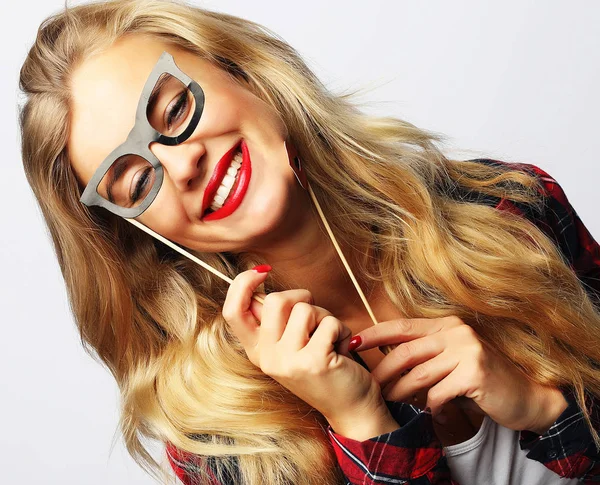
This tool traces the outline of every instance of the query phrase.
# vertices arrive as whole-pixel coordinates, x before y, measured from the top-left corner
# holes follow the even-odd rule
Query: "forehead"
[[[162,53],[166,51],[173,55],[176,62],[183,56],[194,55],[152,37],[146,36],[129,36],[118,41],[106,50],[83,61],[74,71],[71,80],[71,123],[68,144],[69,155],[72,166],[78,179],[85,184],[92,176],[95,170],[109,153],[125,140],[134,123],[136,110],[140,95],[148,76]]]

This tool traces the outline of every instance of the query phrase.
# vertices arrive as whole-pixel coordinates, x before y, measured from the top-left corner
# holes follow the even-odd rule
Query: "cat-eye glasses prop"
[[[200,85],[180,70],[169,53],[163,52],[150,74],[143,88],[137,107],[134,126],[123,143],[114,149],[99,166],[83,191],[80,201],[87,206],[101,206],[119,216],[126,218],[135,218],[144,212],[154,200],[160,189],[163,179],[163,168],[161,163],[148,147],[154,142],[172,146],[186,141],[194,131],[201,117],[204,106],[204,92]]]

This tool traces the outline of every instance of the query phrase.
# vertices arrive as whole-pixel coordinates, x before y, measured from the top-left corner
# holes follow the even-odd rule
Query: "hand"
[[[264,296],[264,306],[251,298],[254,291],[266,278],[267,274],[250,270],[239,274],[230,285],[223,308],[223,316],[243,346],[250,361],[264,372],[324,415],[331,425],[350,430],[361,416],[379,415],[385,419],[387,410],[378,384],[367,370],[352,360],[348,351],[351,331],[325,309],[312,304],[312,296],[308,290],[298,289],[271,293]]]
[[[383,396],[388,400],[403,401],[422,389],[427,389],[427,406],[435,417],[446,403],[461,396],[472,401],[463,402],[462,406],[480,410],[501,425],[514,430],[529,430],[543,433],[558,417],[567,406],[566,401],[558,389],[536,383],[527,378],[517,367],[482,341],[473,329],[455,315],[442,318],[426,319],[400,319],[382,322],[359,333],[362,343],[356,350],[361,351],[383,345],[400,344],[382,359],[372,374],[382,387]]]

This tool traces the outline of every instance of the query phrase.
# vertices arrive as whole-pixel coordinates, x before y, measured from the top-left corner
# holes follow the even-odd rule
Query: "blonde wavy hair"
[[[127,34],[149,34],[186,49],[214,63],[275,108],[282,117],[303,160],[308,179],[337,238],[349,248],[369,248],[365,254],[347,254],[355,271],[383,284],[389,297],[407,318],[459,316],[534,381],[548,385],[572,385],[591,425],[584,403],[584,391],[600,397],[600,313],[554,243],[528,219],[455,196],[461,190],[510,199],[543,211],[544,199],[538,178],[514,167],[447,159],[435,145],[443,137],[398,119],[366,116],[345,96],[329,93],[290,46],[257,23],[173,1],[129,0],[74,6],[44,20],[21,70],[20,86],[27,98],[21,110],[22,152],[25,171],[48,225],[84,346],[110,369],[120,388],[122,403],[120,426],[129,452],[137,462],[156,478],[166,480],[168,469],[153,458],[145,442],[159,439],[198,458],[197,483],[209,483],[204,466],[209,460],[217,475],[234,475],[239,466],[239,481],[246,484],[342,484],[344,480],[326,436],[324,417],[252,365],[220,314],[228,285],[106,210],[82,206],[66,148],[70,129],[70,77],[80,62]],[[195,254],[231,277],[257,263],[243,254]],[[266,292],[286,289],[275,277],[264,288]]]

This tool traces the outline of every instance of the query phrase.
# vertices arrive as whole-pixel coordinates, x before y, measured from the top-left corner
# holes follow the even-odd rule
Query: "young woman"
[[[594,482],[600,478],[597,398],[600,394],[600,250],[554,179],[536,166],[481,159],[466,161],[449,160],[435,147],[436,136],[398,119],[368,117],[323,87],[291,47],[255,23],[173,2],[130,0],[77,6],[44,21],[21,71],[20,86],[28,97],[21,116],[24,168],[49,226],[82,338],[110,368],[122,392],[122,430],[131,456],[158,476],[159,467],[142,443],[147,438],[164,441],[172,467],[184,483],[310,484],[375,483],[536,484]],[[170,240],[230,278],[231,284],[161,241]],[[377,347],[397,346],[385,355]]]

